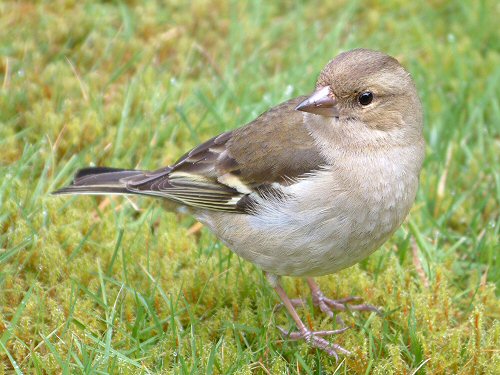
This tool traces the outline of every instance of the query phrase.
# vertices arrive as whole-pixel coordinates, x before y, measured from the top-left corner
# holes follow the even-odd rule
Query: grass
[[[341,1],[284,4],[261,2],[136,2],[5,1],[0,4],[0,167],[0,373],[101,373],[374,374],[494,374],[500,367],[499,287],[500,283],[500,40],[498,36],[498,3],[494,0],[454,2],[438,1],[406,3],[394,0],[383,2]],[[204,229],[194,236],[187,233],[194,221],[190,217],[163,210],[156,200],[133,199],[138,210],[124,198],[53,198],[47,193],[68,182],[77,168],[92,165],[153,168],[169,164],[189,148],[215,134],[244,124],[266,109],[290,97],[310,92],[319,69],[339,51],[357,47],[380,49],[397,57],[413,73],[426,110],[427,154],[417,201],[405,225],[377,252],[357,266],[318,280],[329,296],[362,295],[368,303],[384,306],[385,315],[347,314],[344,318],[353,328],[336,339],[355,354],[338,362],[299,343],[282,341],[276,326],[294,327],[284,312],[272,312],[278,300],[259,269],[235,256]],[[309,303],[300,313],[316,329],[330,329],[334,325]],[[294,296],[308,294],[303,281],[285,277],[284,286]]]

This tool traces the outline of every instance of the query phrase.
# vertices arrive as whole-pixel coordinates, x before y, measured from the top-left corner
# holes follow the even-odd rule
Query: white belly
[[[204,212],[197,215],[229,248],[242,257],[259,266],[266,271],[278,275],[301,276],[317,276],[332,273],[355,264],[369,255],[384,243],[399,226],[406,216],[414,200],[418,183],[418,176],[408,176],[406,172],[397,173],[392,169],[371,179],[360,175],[361,179],[352,179],[352,171],[346,171],[350,183],[342,181],[342,171],[333,174],[329,171],[321,171],[314,176],[285,188],[284,192],[292,196],[285,202],[271,201],[263,204],[256,215],[234,214],[215,212]]]

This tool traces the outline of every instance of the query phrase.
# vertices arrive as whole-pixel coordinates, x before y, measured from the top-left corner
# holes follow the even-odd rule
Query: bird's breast
[[[199,216],[233,251],[269,272],[280,275],[303,276],[316,276],[332,273],[355,264],[373,252],[397,229],[408,213],[415,197],[418,183],[418,174],[404,168],[400,161],[388,159],[359,158],[327,167],[313,174],[300,179],[294,184],[283,188],[286,199],[261,200],[257,211],[254,215],[207,212]]]

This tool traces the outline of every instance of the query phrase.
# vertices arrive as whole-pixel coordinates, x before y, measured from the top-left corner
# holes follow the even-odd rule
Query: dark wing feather
[[[260,190],[270,192],[274,183],[287,184],[299,176],[317,169],[325,162],[303,124],[303,114],[294,109],[304,98],[300,97],[283,103],[263,114],[247,125],[233,131],[224,133],[201,144],[184,155],[172,166],[126,179],[126,188],[134,193],[153,195],[164,197],[186,205],[199,208],[237,212],[246,211],[255,203],[252,199],[252,195],[261,195]]]

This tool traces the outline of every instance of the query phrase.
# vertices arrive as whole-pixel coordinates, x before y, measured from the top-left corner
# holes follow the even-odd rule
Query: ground
[[[75,1],[4,1],[0,3],[0,262],[0,373],[195,373],[282,374],[288,373],[391,374],[495,374],[500,368],[499,292],[500,280],[500,41],[497,16],[500,6],[495,0],[454,2],[354,1],[312,1],[307,3],[186,1],[73,2]],[[197,143],[223,131],[238,127],[282,100],[311,92],[318,72],[336,53],[358,47],[376,48],[395,56],[414,76],[425,110],[426,157],[417,200],[405,224],[380,250],[355,267],[318,280],[328,296],[361,295],[368,303],[384,306],[384,314],[343,314],[351,329],[335,340],[355,353],[338,361],[301,343],[283,341],[275,325],[293,328],[293,323],[283,311],[272,312],[278,298],[259,269],[235,256],[205,229],[197,232],[194,219],[181,213],[166,212],[156,199],[51,197],[49,192],[68,183],[77,168],[93,165],[154,169],[169,164]],[[300,312],[307,324],[317,329],[332,329],[337,325],[315,309],[310,301]],[[307,287],[301,279],[284,278],[284,286],[291,296],[307,296]]]

